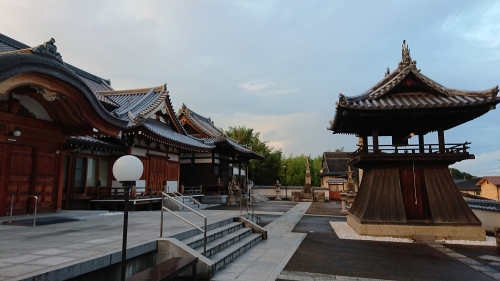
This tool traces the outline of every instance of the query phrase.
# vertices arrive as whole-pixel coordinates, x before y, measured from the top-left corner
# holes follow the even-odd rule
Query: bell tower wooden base
[[[436,239],[469,240],[485,241],[485,230],[481,226],[481,222],[468,206],[456,187],[447,166],[418,161],[399,165],[391,165],[372,167],[364,170],[363,179],[354,203],[349,211],[347,222],[354,230],[363,235],[413,238],[414,234],[429,234],[434,235]]]

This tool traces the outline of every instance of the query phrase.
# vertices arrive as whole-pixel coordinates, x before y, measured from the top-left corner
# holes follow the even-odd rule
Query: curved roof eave
[[[32,72],[47,75],[63,81],[78,89],[86,98],[99,116],[108,123],[121,128],[126,128],[127,123],[121,120],[117,119],[110,115],[96,97],[93,92],[84,81],[62,63],[55,59],[45,55],[31,54],[19,52],[0,53],[0,82],[20,74]]]

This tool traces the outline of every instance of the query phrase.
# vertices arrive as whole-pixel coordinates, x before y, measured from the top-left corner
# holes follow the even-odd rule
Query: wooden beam
[[[419,152],[421,153],[425,153],[424,148],[425,150],[424,145],[424,135],[418,135],[419,143]]]
[[[379,149],[378,132],[378,128],[373,128],[372,130],[373,146],[374,153],[378,153]]]
[[[444,153],[445,151],[445,146],[444,131],[443,129],[439,129],[438,132],[438,137],[439,149],[439,153]]]

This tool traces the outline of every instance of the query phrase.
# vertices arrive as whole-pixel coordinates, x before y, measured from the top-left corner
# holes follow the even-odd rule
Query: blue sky
[[[483,90],[499,84],[500,40],[500,2],[490,1],[109,1],[65,1],[61,0],[29,1],[14,1],[0,0],[0,32],[32,46],[38,45],[53,37],[64,61],[97,75],[111,80],[115,89],[139,88],[167,84],[174,107],[178,109],[184,103],[193,110],[215,121],[215,125],[226,129],[230,126],[246,126],[261,133],[261,138],[288,156],[304,154],[314,156],[343,147],[347,151],[354,150],[357,139],[352,136],[334,135],[326,129],[334,114],[339,92],[349,96],[358,95],[382,79],[386,68],[395,69],[400,60],[402,40],[406,40],[422,73],[447,87],[465,90]],[[475,120],[445,132],[446,143],[472,142],[470,151],[476,155],[476,160],[463,161],[453,166],[475,175],[500,175],[500,108]],[[432,141],[436,136],[428,136],[425,141]]]

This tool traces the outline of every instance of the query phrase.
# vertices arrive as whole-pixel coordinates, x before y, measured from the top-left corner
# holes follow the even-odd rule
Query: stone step
[[[208,258],[223,250],[231,245],[236,243],[241,240],[251,235],[253,231],[251,228],[242,228],[235,231],[210,242],[209,244],[207,241],[206,250],[206,257]],[[204,249],[203,245],[194,249],[201,254],[203,254]]]
[[[243,224],[240,222],[233,222],[214,229],[207,232],[207,243],[208,243],[238,230],[243,228]],[[199,247],[203,247],[204,233],[198,234],[185,239],[181,240],[181,242],[194,249]]]
[[[262,240],[262,234],[258,233],[253,233],[241,240],[231,245],[219,252],[211,256],[210,258],[215,264],[215,272],[220,270],[230,263],[239,256],[252,247]]]

